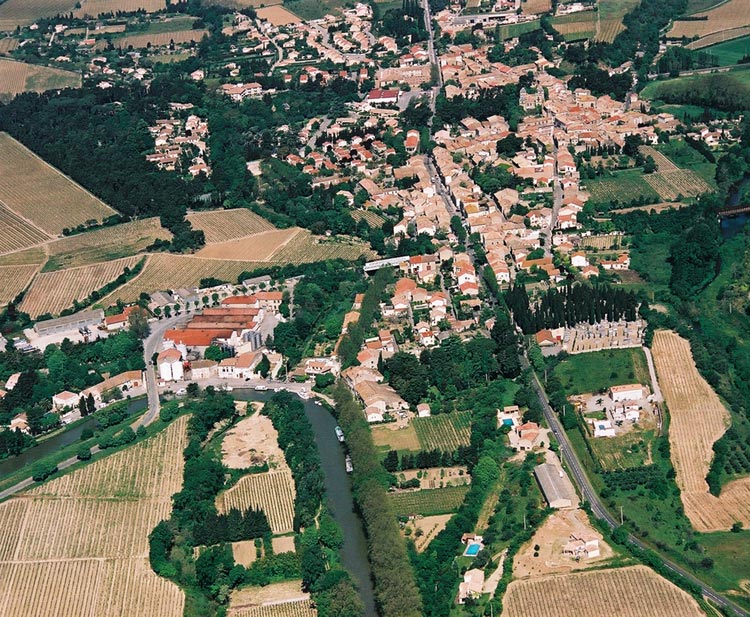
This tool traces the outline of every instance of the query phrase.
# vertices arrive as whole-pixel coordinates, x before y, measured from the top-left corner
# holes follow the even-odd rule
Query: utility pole
[[[620,509],[620,521],[621,527],[624,523],[623,518],[623,507],[621,504]]]

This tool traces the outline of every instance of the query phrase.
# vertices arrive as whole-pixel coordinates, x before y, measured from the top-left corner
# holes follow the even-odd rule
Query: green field
[[[713,187],[715,188],[715,184],[716,164],[709,162],[704,156],[681,139],[672,139],[667,143],[658,145],[656,149],[667,157],[680,168],[689,169],[695,172]]]
[[[566,41],[572,41],[595,37],[596,31],[596,13],[593,11],[583,11],[575,13],[552,18],[553,27],[564,36]]]
[[[740,59],[750,54],[750,37],[746,36],[701,49],[701,52],[708,53],[716,57],[718,64],[722,66],[732,65],[736,65]]]
[[[750,607],[750,600],[748,600],[748,580],[750,576],[750,531],[744,530],[739,533],[724,532],[699,535],[698,542],[704,549],[706,555],[714,560],[714,567],[705,577],[707,581],[720,591],[728,591],[731,597],[739,601],[743,607]],[[737,592],[742,592],[744,597],[739,598]]]
[[[452,452],[460,446],[466,446],[470,444],[471,428],[471,411],[463,411],[437,415],[427,418],[415,418],[412,423],[416,432],[421,449],[426,451],[437,450]]]
[[[394,494],[390,494],[389,498],[397,516],[405,516],[416,515],[431,516],[456,512],[460,506],[469,490],[469,486],[439,488]]]
[[[671,274],[671,264],[667,261],[673,239],[668,233],[661,233],[636,236],[632,244],[630,253],[632,269],[639,273],[641,277],[647,282],[649,291],[656,293],[660,291],[668,291]]]
[[[589,443],[593,452],[603,469],[607,471],[641,467],[651,463],[652,450],[654,446],[655,431],[644,431],[632,430],[624,435],[612,438],[590,438]]]
[[[722,3],[722,0],[688,0],[687,7],[684,15],[690,15],[704,12],[713,7],[717,5]]]
[[[328,14],[338,15],[342,13],[343,1],[339,0],[286,0],[283,4],[284,8],[288,9],[305,21],[319,19]]]
[[[706,75],[695,75],[693,76],[687,76],[649,82],[643,89],[640,94],[642,98],[650,100],[658,100],[660,97],[660,90],[667,84],[673,84],[679,82],[698,82]],[[738,81],[742,86],[750,86],[750,66],[741,66],[730,71],[726,71],[721,74],[730,75]]]
[[[541,28],[539,19],[534,21],[524,22],[516,24],[504,25],[499,25],[499,33],[500,39],[505,40],[517,37],[528,32],[531,32]]]
[[[620,349],[570,355],[555,367],[554,373],[560,380],[568,395],[605,391],[609,386],[637,383],[650,386],[651,382],[643,349],[637,348],[631,349]]]
[[[602,176],[598,178],[586,181],[586,187],[590,192],[592,201],[600,203],[617,202],[628,205],[634,200],[642,197],[655,200],[659,199],[658,193],[643,179],[642,170],[627,170],[616,172],[610,176]]]

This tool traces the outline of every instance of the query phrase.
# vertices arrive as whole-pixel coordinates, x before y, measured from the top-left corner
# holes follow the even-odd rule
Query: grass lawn
[[[750,576],[750,530],[744,530],[739,533],[724,532],[699,535],[698,540],[699,544],[704,547],[707,556],[711,557],[715,563],[714,568],[706,577],[719,591],[728,591],[731,598],[746,608],[750,608],[750,588],[748,584]]]
[[[721,43],[702,49],[701,52],[708,53],[716,57],[717,61],[721,66],[736,65],[739,60],[750,53],[750,37],[746,36]]]
[[[420,444],[413,423],[411,423],[403,429],[393,429],[388,425],[379,425],[373,426],[371,430],[374,443],[379,449],[385,452],[390,450],[407,451],[420,451]]]
[[[570,355],[555,367],[554,372],[569,395],[603,391],[611,386],[633,383],[639,383],[650,386],[651,382],[644,353],[639,347],[631,349],[620,349]]]

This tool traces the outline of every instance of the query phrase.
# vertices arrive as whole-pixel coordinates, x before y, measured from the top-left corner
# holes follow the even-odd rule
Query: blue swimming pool
[[[467,556],[476,556],[481,549],[481,545],[477,543],[471,543],[467,548],[464,554]]]
[[[505,418],[507,419],[503,419],[502,423],[506,426],[513,426],[513,420],[510,418]]]

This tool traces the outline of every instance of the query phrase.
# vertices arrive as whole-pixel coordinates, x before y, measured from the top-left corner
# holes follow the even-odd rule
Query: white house
[[[593,420],[594,432],[594,437],[598,438],[607,437],[607,438],[616,436],[615,430],[610,420]]]
[[[468,598],[475,599],[481,597],[484,584],[484,572],[479,569],[470,569],[464,575],[464,580],[459,585],[459,591],[457,600],[458,604],[464,604]]]
[[[636,401],[644,398],[644,387],[640,384],[627,384],[625,385],[614,386],[610,387],[610,395],[614,403],[617,403],[627,401]]]
[[[182,355],[180,351],[173,348],[161,352],[157,358],[157,364],[159,371],[159,376],[162,381],[181,381],[184,377]]]
[[[571,266],[578,268],[583,268],[589,265],[589,262],[584,252],[579,251],[571,254]]]
[[[82,395],[67,391],[62,391],[52,397],[52,406],[55,411],[61,411],[70,410],[78,406],[80,397]]]

